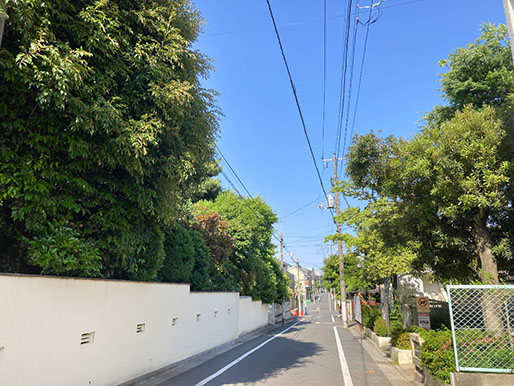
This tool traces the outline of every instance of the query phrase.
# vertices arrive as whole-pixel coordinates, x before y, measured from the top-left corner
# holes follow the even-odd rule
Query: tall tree
[[[273,225],[276,221],[276,216],[270,207],[260,198],[246,198],[240,197],[229,191],[220,194],[214,202],[208,201],[200,201],[195,206],[196,216],[212,216],[216,212],[228,226],[227,231],[234,241],[234,248],[229,257],[229,262],[226,263],[227,271],[233,279],[242,295],[250,295],[255,299],[259,299],[266,303],[281,302],[282,296],[287,292],[280,276],[280,267],[274,257],[275,247],[271,241]]]
[[[514,242],[512,213],[513,201],[514,154],[511,146],[514,129],[511,111],[514,100],[514,74],[504,26],[495,27],[487,23],[482,28],[482,35],[476,42],[454,51],[447,60],[440,62],[449,69],[441,78],[441,88],[449,105],[436,107],[427,117],[427,122],[422,132],[410,140],[384,138],[371,134],[355,139],[350,152],[347,171],[350,179],[349,183],[341,184],[340,189],[368,201],[367,210],[371,220],[350,212],[343,215],[339,221],[349,221],[362,231],[357,237],[377,235],[384,244],[374,243],[384,253],[389,248],[404,248],[408,254],[414,253],[413,266],[419,270],[431,268],[439,278],[466,281],[476,277],[486,283],[498,283],[498,270],[513,270],[512,247]]]
[[[213,92],[200,87],[200,78],[207,75],[210,68],[209,59],[192,47],[200,31],[202,19],[189,1],[136,0],[36,1],[9,2],[7,21],[0,53],[0,120],[0,270],[153,280],[163,260],[163,237],[160,225],[170,223],[177,215],[184,201],[190,198],[208,173],[207,169],[213,157],[213,143],[217,129],[217,111],[213,103]],[[66,252],[55,253],[56,248]]]

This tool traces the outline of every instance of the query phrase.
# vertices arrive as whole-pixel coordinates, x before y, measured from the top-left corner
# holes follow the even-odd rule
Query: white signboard
[[[355,315],[355,320],[361,324],[362,324],[361,304],[361,301],[359,296],[358,295],[354,295],[354,300],[353,298]]]
[[[418,326],[427,330],[428,330],[431,328],[430,321],[430,314],[418,314]]]

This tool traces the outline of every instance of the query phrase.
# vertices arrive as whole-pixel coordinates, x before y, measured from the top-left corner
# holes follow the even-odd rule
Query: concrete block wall
[[[267,324],[267,306],[248,298],[240,298],[238,293],[190,293],[189,285],[177,284],[98,280],[16,275],[0,275],[0,385],[19,386],[43,385],[62,386],[116,385],[235,339],[240,335]]]

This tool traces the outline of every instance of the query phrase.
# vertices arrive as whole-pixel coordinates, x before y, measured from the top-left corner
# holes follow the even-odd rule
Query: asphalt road
[[[404,379],[395,367],[389,363],[371,342],[362,338],[355,328],[343,329],[337,317],[337,312],[332,309],[328,299],[328,294],[322,294],[319,302],[309,305],[308,314],[255,339],[234,348],[182,374],[163,382],[158,386],[227,385],[278,385],[282,386],[325,385],[366,386],[405,386],[414,384]]]

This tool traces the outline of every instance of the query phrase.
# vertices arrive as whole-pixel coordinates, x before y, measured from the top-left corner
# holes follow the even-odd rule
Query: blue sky
[[[281,220],[276,229],[282,229],[287,247],[304,267],[320,268],[330,248],[322,239],[335,231],[330,212],[316,208],[323,197],[298,114],[265,0],[195,0],[195,4],[205,20],[204,30],[195,47],[213,59],[214,72],[202,84],[219,92],[218,104],[224,115],[220,120],[219,147],[252,195],[259,195],[273,208]],[[506,23],[501,0],[386,0],[380,6],[384,15],[370,27],[354,133],[361,134],[379,130],[385,135],[410,137],[418,131],[421,117],[436,105],[444,103],[438,90],[438,74],[445,70],[437,66],[440,59],[446,58],[451,51],[477,39],[481,22]],[[316,159],[326,187],[330,188],[331,167],[324,169],[320,157],[330,158],[336,148],[342,62],[343,33],[345,22],[346,1],[327,0],[326,118],[324,138],[322,142],[323,80],[323,0],[270,0],[295,84]],[[357,40],[348,132],[351,128],[366,26],[357,27]],[[230,179],[237,183],[224,163],[222,164]],[[367,11],[360,11],[361,20],[367,19]],[[370,1],[360,0],[359,6],[368,6]],[[223,187],[230,188],[229,184],[222,178]]]

